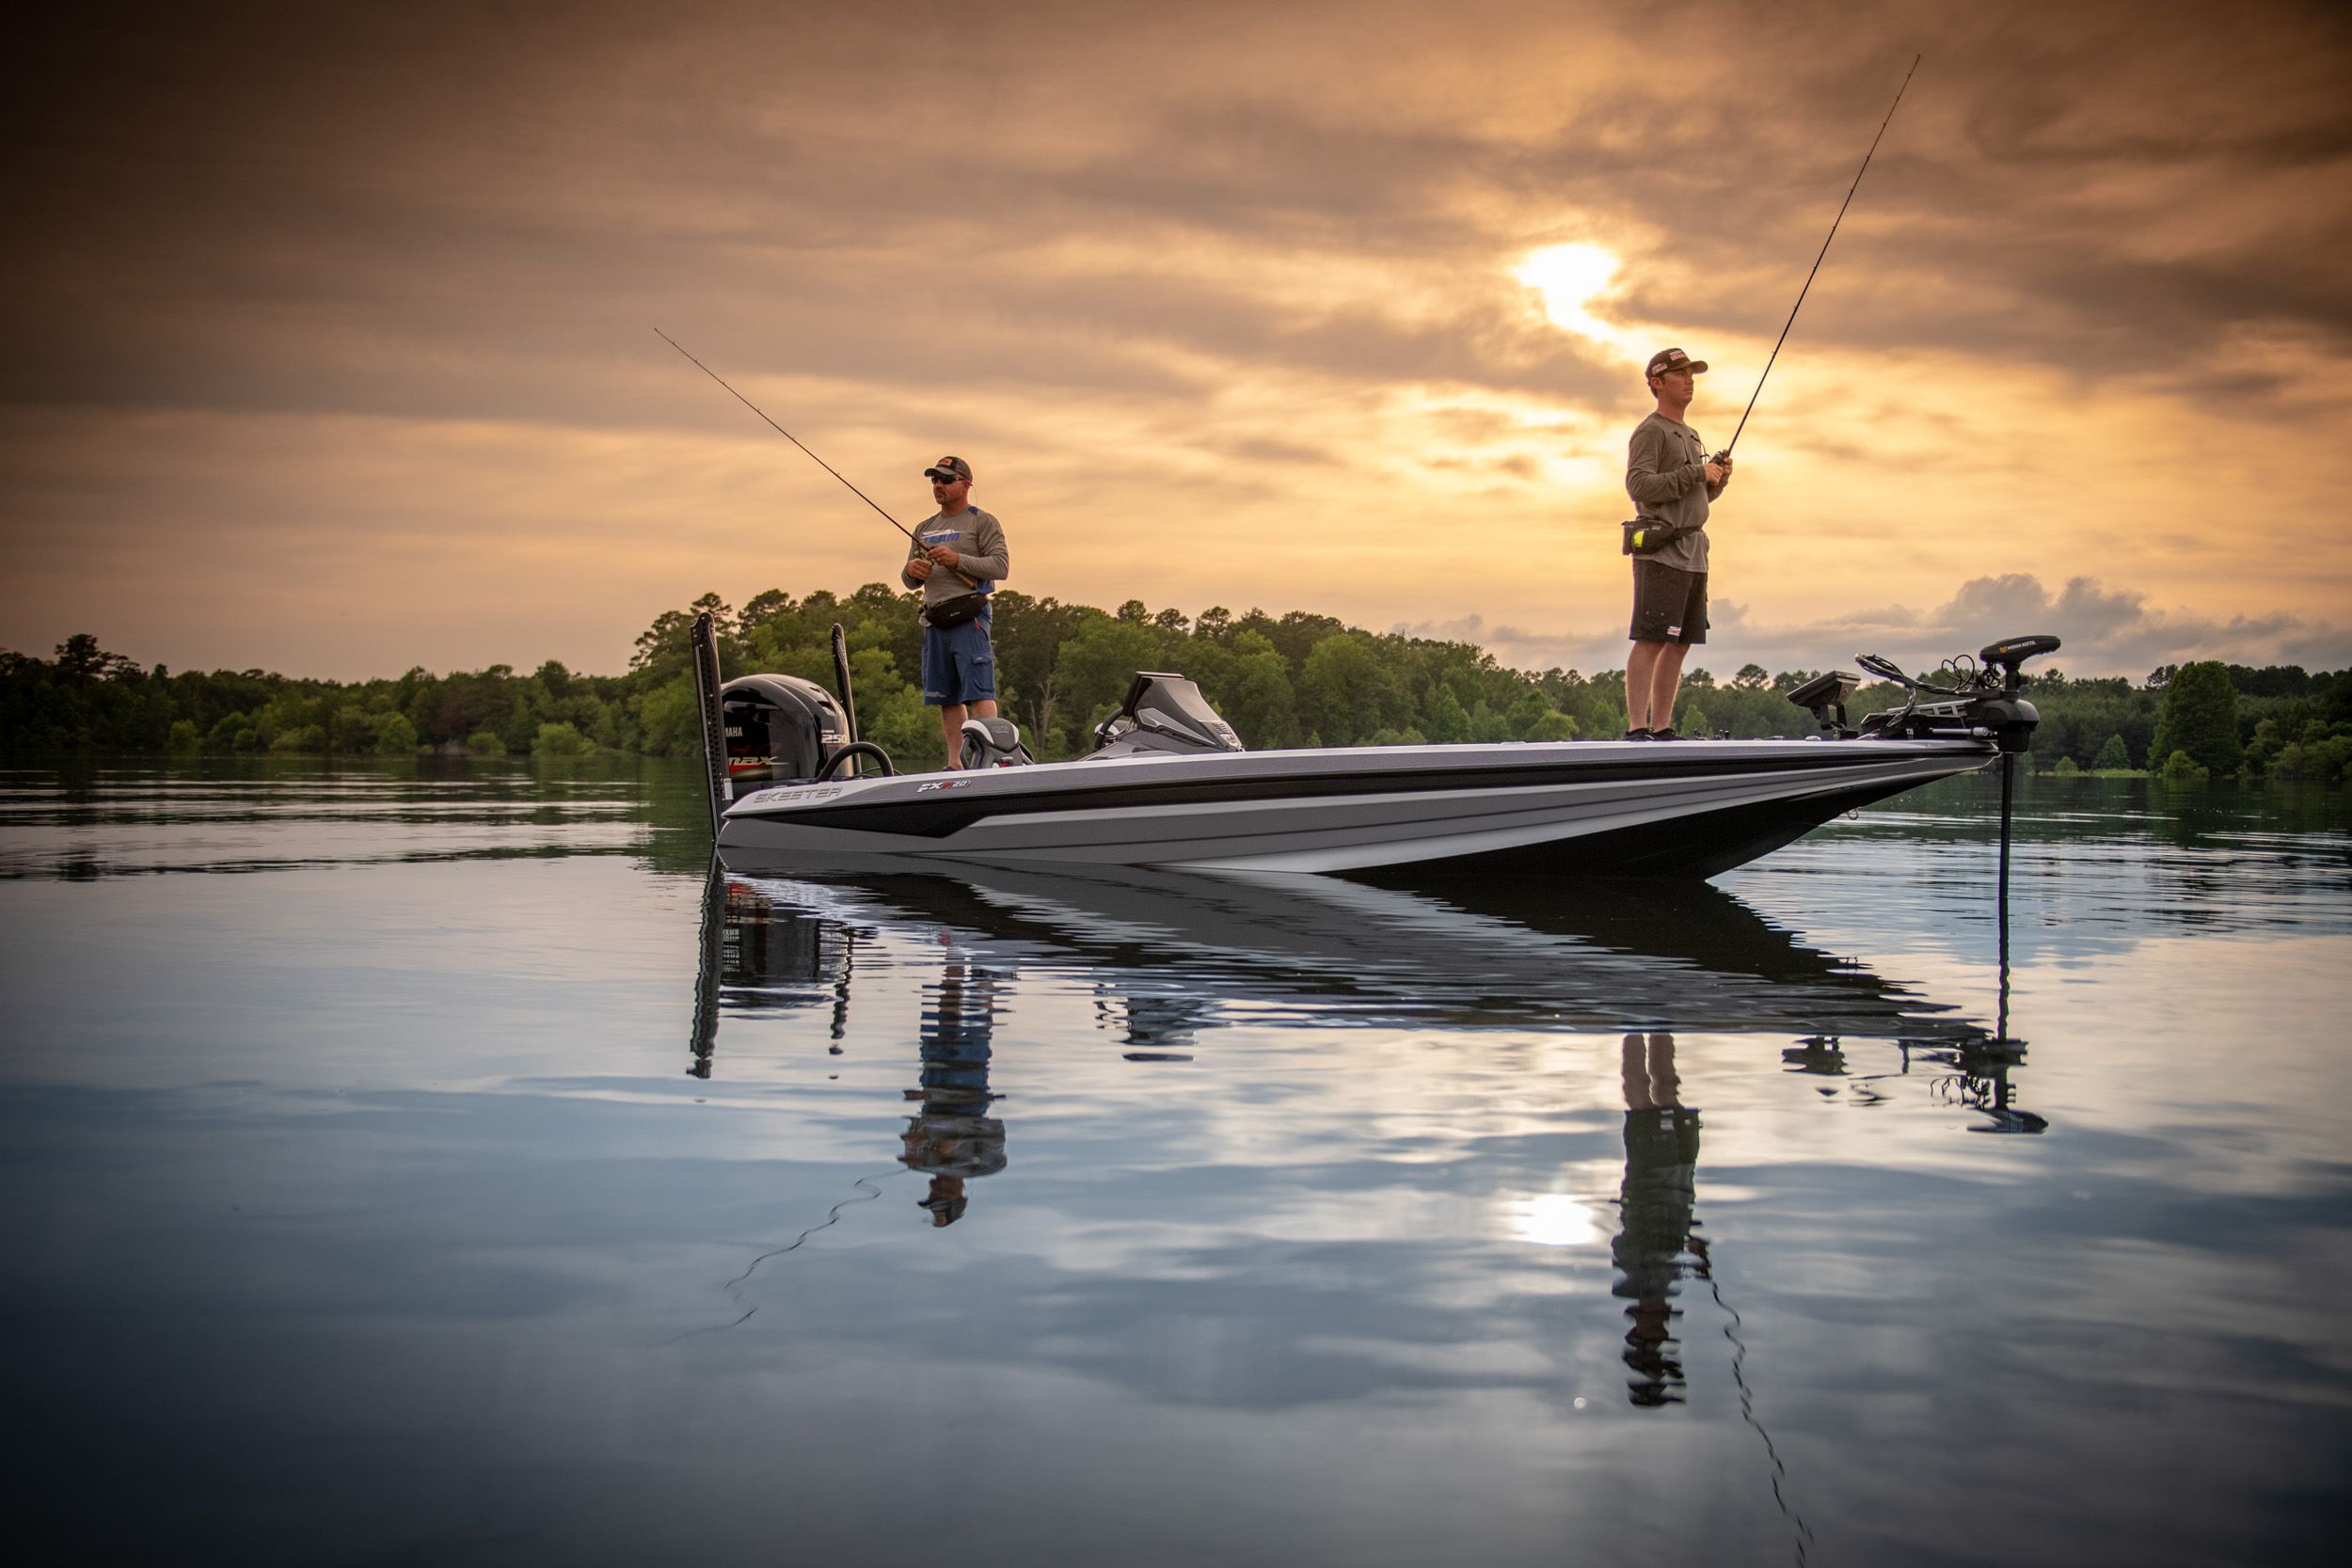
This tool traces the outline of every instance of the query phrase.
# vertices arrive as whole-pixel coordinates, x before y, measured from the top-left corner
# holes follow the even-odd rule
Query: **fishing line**
[[[1756,1414],[1754,1394],[1743,1372],[1748,1347],[1736,1330],[1744,1324],[1740,1315],[1724,1300],[1710,1258],[1703,1261],[1697,1272],[1708,1283],[1714,1301],[1726,1316],[1724,1334],[1735,1348],[1731,1370],[1738,1388],[1742,1418],[1761,1440],[1772,1468],[1771,1487],[1777,1507],[1795,1528],[1794,1553],[1798,1568],[1804,1568],[1814,1533],[1789,1503],[1784,1490],[1788,1473],[1772,1439]]]
[[[1750,413],[1754,407],[1766,379],[1789,331],[1855,192],[1915,70],[1923,56],[1915,54],[1915,59],[1853,181],[1799,295],[1747,406],[1743,413],[1730,443],[1724,449],[1723,457],[1728,457]]]
[[[824,1220],[803,1230],[790,1243],[755,1257],[741,1274],[725,1283],[721,1289],[733,1295],[766,1260],[797,1250],[813,1235],[837,1223],[846,1208],[878,1199],[882,1195],[878,1182],[888,1176],[898,1174],[900,1167],[889,1171],[856,1179],[851,1185],[864,1196],[846,1198],[833,1205]],[[674,1344],[686,1338],[738,1326],[759,1310],[756,1303],[738,1318],[727,1323],[687,1331],[662,1342]]]
[[[793,1242],[755,1257],[741,1274],[722,1288],[731,1291],[747,1281],[760,1265],[767,1260],[797,1249],[814,1234],[837,1223],[844,1209],[850,1206],[878,1199],[882,1194],[876,1182],[884,1178],[900,1173],[898,1166],[890,1171],[856,1179],[851,1185],[863,1191],[865,1196],[846,1198],[833,1206],[825,1220],[803,1230]]]
[[[915,537],[913,532],[851,483],[705,364],[659,328],[655,328],[657,334],[778,433],[783,436],[913,542]]]

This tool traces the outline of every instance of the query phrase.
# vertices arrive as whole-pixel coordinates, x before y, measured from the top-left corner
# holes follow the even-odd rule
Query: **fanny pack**
[[[1622,524],[1624,534],[1622,553],[1631,556],[1651,556],[1668,546],[1699,531],[1701,525],[1669,523],[1655,519],[1637,518]]]
[[[925,626],[934,628],[947,628],[966,624],[977,618],[988,607],[988,594],[979,591],[948,597],[926,606],[920,612],[919,618]]]

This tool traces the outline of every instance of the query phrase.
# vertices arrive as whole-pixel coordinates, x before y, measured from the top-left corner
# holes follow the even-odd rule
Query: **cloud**
[[[2352,108],[2341,91],[2352,34],[2337,13],[2286,3],[1995,9],[1832,0],[1773,9],[1707,0],[1677,12],[1674,91],[1653,86],[1656,10],[1617,0],[1303,0],[1294,5],[691,0],[658,14],[625,0],[580,0],[556,30],[525,14],[425,0],[394,13],[265,4],[54,11],[0,71],[10,229],[0,240],[0,549],[44,571],[0,586],[0,645],[39,646],[119,618],[161,641],[145,657],[319,667],[326,656],[244,650],[240,540],[420,538],[449,553],[373,636],[392,665],[485,657],[493,634],[425,650],[398,640],[473,615],[462,589],[503,569],[485,541],[566,560],[566,596],[528,629],[590,668],[651,616],[646,556],[572,547],[605,514],[592,464],[675,461],[639,527],[759,515],[796,458],[651,337],[667,328],[844,469],[872,480],[943,444],[982,452],[1038,591],[1116,603],[1140,586],[1100,531],[1140,457],[1186,545],[1152,565],[1153,598],[1279,600],[1378,624],[1483,615],[1498,638],[1615,663],[1600,562],[1530,573],[1505,542],[1606,518],[1638,393],[1622,354],[1655,330],[1714,358],[1707,433],[1744,397],[1915,47],[1927,53],[1740,450],[1757,460],[1740,500],[1756,551],[1724,584],[1809,667],[1796,561],[1812,526],[1856,537],[1905,518],[1903,556],[1870,567],[1873,596],[1927,605],[1993,560],[2059,581],[2133,546],[2137,619],[2075,603],[2095,657],[2137,660],[2179,643],[2328,650],[2349,577],[2336,497],[2299,500],[2280,557],[2216,572],[2208,518],[2267,492],[2282,452],[2340,447],[2352,415]],[[1530,250],[1573,241],[1617,257],[1616,291],[1590,301],[1614,345],[1555,328],[1512,272]],[[355,627],[378,578],[365,543],[309,560],[324,624]],[[806,554],[771,568],[717,547],[669,566],[679,584],[808,589]],[[128,576],[105,545],[157,528],[183,551],[169,573]],[[1302,584],[1300,562],[1346,540],[1369,569]],[[1590,636],[1534,630],[1556,598]],[[536,661],[516,620],[496,657]]]
[[[2219,617],[2151,608],[2146,594],[2075,577],[2055,594],[2034,575],[2013,574],[1970,579],[1942,605],[1922,611],[1894,602],[1873,605],[1800,624],[1756,624],[1743,605],[1720,601],[1710,608],[1710,642],[1692,651],[1692,666],[1727,669],[1753,662],[1774,672],[1847,665],[1857,653],[1883,654],[1908,669],[1926,670],[2001,638],[2031,634],[2057,634],[2064,646],[2042,663],[2079,675],[2140,677],[2164,665],[2209,658],[2246,665],[2297,664],[2312,670],[2352,669],[2352,629],[2287,613]],[[1526,669],[1563,667],[1592,671],[1623,668],[1626,641],[1615,628],[1556,635],[1470,617],[1392,626],[1403,635],[1481,643],[1506,664]]]

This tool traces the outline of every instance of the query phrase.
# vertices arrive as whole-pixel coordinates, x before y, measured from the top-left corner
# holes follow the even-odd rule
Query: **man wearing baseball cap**
[[[961,767],[961,727],[967,717],[994,718],[998,713],[987,597],[1009,573],[1009,553],[1001,525],[993,515],[968,504],[974,471],[964,459],[949,454],[925,469],[938,512],[914,529],[901,581],[923,592],[921,664],[924,703],[939,709],[949,770]]]
[[[1678,348],[1667,348],[1650,356],[1645,382],[1656,399],[1656,409],[1637,427],[1629,441],[1626,484],[1644,528],[1629,530],[1629,550],[1633,553],[1634,598],[1627,682],[1629,740],[1677,739],[1671,721],[1687,648],[1706,641],[1708,554],[1705,528],[1710,505],[1729,482],[1729,459],[1710,460],[1696,432],[1682,420],[1694,395],[1695,377],[1708,369]],[[1632,542],[1637,534],[1668,542],[1645,550]]]

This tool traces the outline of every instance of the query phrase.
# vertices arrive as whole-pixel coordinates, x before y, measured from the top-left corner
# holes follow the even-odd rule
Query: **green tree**
[[[2245,753],[2237,726],[2237,697],[2224,664],[2204,660],[2178,667],[2165,689],[2163,708],[2149,754],[2166,757],[2166,774],[2170,777],[2173,753],[2185,752],[2194,764],[2213,772],[2228,773],[2236,771]]]
[[[2110,735],[2097,754],[2093,766],[2095,770],[2104,771],[2128,770],[2131,765],[2128,750],[2121,734]]]
[[[1091,620],[1064,644],[1057,666],[1059,727],[1065,738],[1064,755],[1089,748],[1091,728],[1117,707],[1137,670],[1162,669],[1160,635],[1145,617]]]
[[[1297,745],[1301,738],[1294,684],[1288,663],[1263,634],[1250,629],[1232,633],[1228,646],[1233,658],[1221,685],[1214,689],[1204,688],[1204,693],[1252,749],[1279,749]]]
[[[93,634],[82,633],[73,635],[56,648],[57,673],[71,681],[112,680],[139,674],[139,666],[123,656],[103,651]]]
[[[584,755],[593,751],[592,743],[574,726],[566,721],[539,724],[532,749],[533,756],[545,758],[567,758]]]
[[[2176,750],[2169,754],[2159,772],[2159,776],[2168,783],[2176,783],[2204,781],[2209,775],[2209,768],[2198,761],[2185,750]]]
[[[701,721],[690,676],[680,675],[644,695],[640,711],[640,744],[646,752],[656,755],[695,755],[701,749]]]
[[[1301,721],[1327,746],[1359,745],[1382,730],[1410,728],[1413,716],[1410,699],[1397,679],[1395,668],[1370,636],[1359,631],[1340,631],[1324,637],[1311,646],[1297,682],[1296,693]]]
[[[405,714],[394,711],[380,716],[373,749],[378,755],[398,756],[411,756],[419,750],[420,742],[417,731]]]
[[[1471,729],[1470,716],[1450,688],[1440,686],[1432,700],[1423,705],[1422,731],[1431,742],[1440,744],[1457,743],[1470,738]]]

